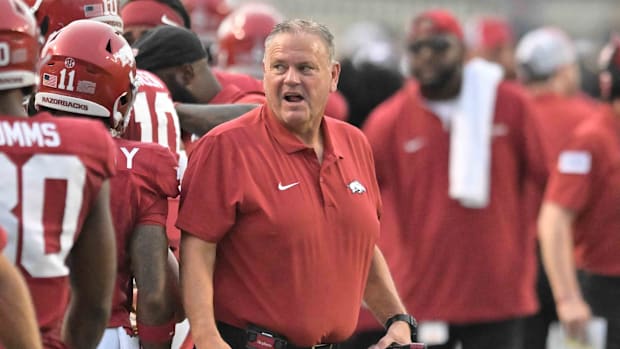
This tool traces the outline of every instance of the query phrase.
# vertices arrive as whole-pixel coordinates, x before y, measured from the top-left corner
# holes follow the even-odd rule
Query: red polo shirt
[[[593,102],[585,96],[579,94],[571,97],[566,97],[553,93],[546,93],[534,97],[533,100],[537,113],[534,115],[540,120],[539,124],[540,128],[541,140],[550,173],[557,158],[557,155],[566,144],[575,128],[583,121],[591,117],[597,113],[597,108]],[[529,181],[525,185],[525,196],[523,208],[529,222],[530,233],[536,236],[537,228],[537,221],[540,208],[544,193],[544,189]]]
[[[7,242],[7,235],[5,230],[0,226],[0,251],[4,250],[5,247]]]
[[[339,342],[349,337],[354,330],[378,233],[381,205],[370,147],[362,133],[352,126],[331,118],[323,118],[322,127],[325,145],[323,162],[319,163],[314,152],[281,125],[263,106],[216,128],[200,139],[191,155],[182,185],[181,204],[177,227],[208,242],[218,242],[214,281],[215,319],[239,327],[252,323],[282,334],[297,346],[308,346],[323,342]]]
[[[453,323],[469,323],[501,320],[533,313],[537,307],[535,292],[535,236],[526,233],[521,209],[523,184],[527,177],[536,178],[540,186],[544,183],[545,166],[537,135],[536,121],[532,116],[531,102],[516,84],[503,81],[498,87],[492,130],[490,182],[490,204],[484,209],[471,209],[462,206],[448,196],[450,133],[439,118],[425,107],[415,84],[410,81],[371,114],[364,128],[374,151],[378,177],[386,212],[382,219],[382,249],[390,265],[401,296],[408,310],[421,320],[441,320]]]
[[[542,137],[541,142],[547,155],[546,157],[549,162],[549,166],[552,167],[556,160],[559,152],[567,142],[573,130],[583,121],[591,117],[597,113],[597,107],[583,96],[565,97],[555,94],[544,94],[534,98],[534,105],[538,113],[536,114],[540,119],[540,125]]]
[[[576,129],[572,139],[560,154],[557,164],[551,174],[545,196],[545,201],[554,202],[577,213],[573,225],[574,230],[575,260],[577,268],[601,275],[620,276],[620,255],[617,250],[620,245],[620,215],[618,209],[620,205],[620,122],[609,107],[605,107],[602,115],[586,121]]]

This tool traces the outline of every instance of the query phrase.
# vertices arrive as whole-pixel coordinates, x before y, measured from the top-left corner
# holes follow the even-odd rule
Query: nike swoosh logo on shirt
[[[420,137],[416,137],[409,140],[404,143],[404,151],[407,153],[414,153],[418,151],[424,147],[426,143],[424,139]]]
[[[280,191],[284,191],[289,189],[299,184],[299,182],[295,182],[287,185],[283,185],[280,183],[278,183],[278,188]]]

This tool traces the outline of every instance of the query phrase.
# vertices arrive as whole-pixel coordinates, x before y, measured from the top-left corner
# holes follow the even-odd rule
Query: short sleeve
[[[235,222],[237,208],[242,198],[242,176],[238,173],[242,172],[242,164],[241,157],[232,140],[225,133],[216,135],[206,135],[199,140],[189,157],[187,168],[183,178],[181,190],[179,216],[176,224],[179,229],[210,242],[217,242],[226,235]]]
[[[154,144],[149,144],[149,147],[143,150],[148,150],[148,155],[144,160],[144,170],[134,174],[140,183],[139,188],[140,202],[138,224],[146,224],[165,225],[168,212],[168,198],[174,198],[179,194],[177,175],[177,164],[173,153],[167,148]]]
[[[560,153],[551,171],[546,191],[544,200],[548,202],[552,202],[576,212],[582,211],[589,201],[592,192],[592,188],[602,165],[603,158],[598,154],[598,150],[596,138],[595,134],[574,134],[572,138]]]

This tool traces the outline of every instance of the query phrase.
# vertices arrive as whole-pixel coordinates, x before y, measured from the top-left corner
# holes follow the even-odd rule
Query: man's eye
[[[286,69],[285,65],[281,64],[276,64],[272,66],[273,67],[271,68],[277,72],[284,72]]]

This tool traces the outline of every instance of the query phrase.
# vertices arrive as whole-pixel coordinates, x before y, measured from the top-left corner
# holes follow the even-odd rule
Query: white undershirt
[[[425,104],[427,108],[431,110],[442,122],[445,130],[449,129],[451,121],[453,117],[458,110],[459,106],[459,97],[457,97],[452,99],[435,101],[425,100]]]

